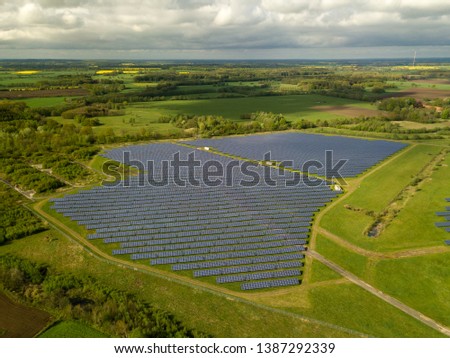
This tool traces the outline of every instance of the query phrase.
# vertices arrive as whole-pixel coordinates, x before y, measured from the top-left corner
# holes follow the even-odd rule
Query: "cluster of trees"
[[[6,122],[15,120],[26,119],[25,114],[26,115],[25,111],[27,107],[25,103],[21,102],[8,101],[4,100],[5,101],[0,101],[0,122]]]
[[[24,190],[32,190],[38,193],[43,193],[53,191],[64,186],[65,184],[59,180],[38,170],[20,160],[9,158],[0,158],[1,171],[4,175],[5,179]]]
[[[181,114],[173,116],[164,116],[159,119],[160,122],[170,123],[179,128],[186,130],[188,134],[204,137],[219,136],[235,134],[243,134],[270,131],[282,131],[292,128],[291,122],[287,121],[282,114],[278,114],[263,112],[255,112],[257,113],[245,114],[241,116],[250,120],[246,122],[235,122],[220,116],[210,115],[202,116]]]
[[[48,169],[52,169],[52,172],[62,178],[69,181],[76,180],[82,180],[87,178],[91,174],[86,168],[79,164],[59,155],[49,155],[42,158],[41,163],[42,161],[43,168]]]
[[[44,169],[52,169],[53,173],[66,180],[79,180],[84,179],[93,174],[75,161],[90,160],[100,149],[93,144],[96,140],[91,127],[78,127],[74,125],[63,125],[51,119],[39,117],[31,119],[20,119],[21,115],[18,114],[8,121],[0,122],[0,174],[9,182],[25,190],[33,190],[37,193],[43,193],[53,191],[63,186],[65,183],[31,165],[42,165]],[[17,102],[5,102],[4,108],[12,108],[13,113]],[[26,117],[27,107],[20,106],[23,110],[22,115]]]
[[[35,216],[28,210],[22,206],[23,201],[23,197],[4,183],[0,182],[0,194],[1,198],[0,205],[0,245],[8,241],[19,239],[42,231],[47,229],[43,222]]]
[[[146,337],[169,338],[196,337],[205,337],[206,335],[190,329],[168,312],[159,309],[129,293],[107,287],[94,279],[79,274],[75,276],[71,274],[59,273],[44,265],[31,262],[14,256],[0,256],[0,281],[4,288],[19,295],[21,299],[31,304],[58,314],[60,319],[69,319],[83,321],[112,336],[121,337]]]
[[[358,135],[363,135],[371,133],[383,133],[383,137],[399,140],[442,139],[444,135],[448,135],[450,131],[440,128],[435,128],[427,129],[423,128],[419,129],[407,129],[402,127],[398,124],[392,122],[387,116],[380,116],[378,117],[363,117],[343,119],[339,119],[331,121],[326,126],[322,125],[317,127],[325,128],[326,127],[337,129],[339,134],[345,134],[358,133]]]
[[[124,107],[123,105],[113,104],[112,102],[104,103],[96,103],[92,105],[79,107],[67,110],[61,113],[62,118],[68,119],[83,118],[92,118],[102,116],[117,116],[125,114]]]
[[[406,97],[408,98],[389,98],[378,102],[377,108],[391,113],[388,119],[396,121],[412,121],[422,123],[434,123],[441,119],[441,113],[434,108],[427,108],[419,101],[413,98]]]

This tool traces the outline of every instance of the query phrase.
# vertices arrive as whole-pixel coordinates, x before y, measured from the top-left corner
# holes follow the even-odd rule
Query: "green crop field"
[[[202,100],[172,101],[167,101],[148,103],[141,105],[150,110],[153,115],[182,114],[180,113],[199,115],[219,115],[232,120],[240,120],[241,115],[260,111],[278,113],[284,114],[287,119],[295,121],[303,118],[312,120],[317,119],[330,119],[337,116],[325,112],[321,112],[311,107],[320,106],[335,106],[350,105],[361,106],[366,109],[367,103],[352,100],[328,97],[317,95],[292,95],[290,96],[280,96],[237,98]]]

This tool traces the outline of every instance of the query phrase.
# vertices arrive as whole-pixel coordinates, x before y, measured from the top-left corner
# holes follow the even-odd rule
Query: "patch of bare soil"
[[[19,304],[12,301],[4,294],[0,293],[0,337],[7,338],[32,338],[50,323],[52,317],[46,312]]]
[[[344,116],[353,118],[354,117],[361,117],[359,116],[371,117],[378,116],[382,114],[382,112],[374,109],[370,109],[362,108],[347,106],[314,106],[313,109],[334,114],[338,116]]]

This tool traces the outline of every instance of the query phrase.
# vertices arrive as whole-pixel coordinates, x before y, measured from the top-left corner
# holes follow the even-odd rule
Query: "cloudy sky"
[[[444,0],[107,0],[0,0],[0,58],[58,58],[185,59],[259,59],[361,58],[376,57],[412,57],[415,50],[418,57],[450,57],[450,0]]]

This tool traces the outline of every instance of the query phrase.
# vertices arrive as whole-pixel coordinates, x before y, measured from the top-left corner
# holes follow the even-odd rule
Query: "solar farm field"
[[[249,290],[281,287],[301,284],[304,256],[314,215],[342,192],[331,190],[331,183],[317,177],[310,184],[302,174],[259,165],[255,163],[194,148],[214,144],[223,152],[231,152],[226,148],[234,148],[232,154],[258,161],[263,149],[273,152],[280,161],[294,158],[302,162],[308,159],[319,160],[325,149],[336,150],[337,159],[349,159],[342,176],[357,175],[402,148],[404,144],[382,141],[365,141],[353,139],[289,133],[288,134],[231,138],[222,140],[189,142],[193,147],[170,143],[118,148],[103,154],[107,158],[140,168],[142,175],[58,199],[52,199],[53,209],[86,228],[90,233],[86,238],[100,242],[112,255],[178,272],[232,289]],[[187,163],[190,157],[199,162],[197,168],[182,167],[180,171],[169,165],[178,154],[179,161]],[[247,143],[256,152],[240,151],[239,144]],[[209,179],[206,168],[214,168],[214,180]],[[362,149],[367,145],[372,156]]]
[[[314,213],[339,194],[322,181],[312,188],[303,183],[289,187],[284,185],[285,175],[277,177],[277,171],[270,170],[276,183],[270,186],[264,182],[264,169],[253,164],[255,172],[262,182],[245,181],[245,177],[235,166],[224,184],[218,185],[208,184],[199,169],[191,175],[203,183],[199,186],[178,186],[174,180],[175,173],[168,173],[168,184],[160,186],[142,185],[139,179],[133,178],[128,183],[122,182],[114,186],[104,186],[60,199],[54,199],[54,209],[96,233],[87,235],[90,240],[102,240],[104,244],[112,244],[112,255],[123,255],[132,260],[145,260],[153,266],[165,265],[175,271],[192,271],[195,278],[215,277],[217,284],[239,284],[239,288],[245,290],[293,285],[299,285],[303,255]],[[233,160],[228,158],[172,144],[155,144],[148,146],[137,146],[119,149],[105,154],[116,161],[125,152],[131,153],[133,161],[154,158],[157,164],[150,172],[159,173],[164,159],[169,161],[175,153],[180,153],[185,161],[189,153],[194,153],[202,163],[222,164],[225,169]],[[161,182],[165,176],[160,174],[156,179]],[[184,172],[181,176],[188,177],[190,173]],[[241,165],[246,163],[234,161]]]

